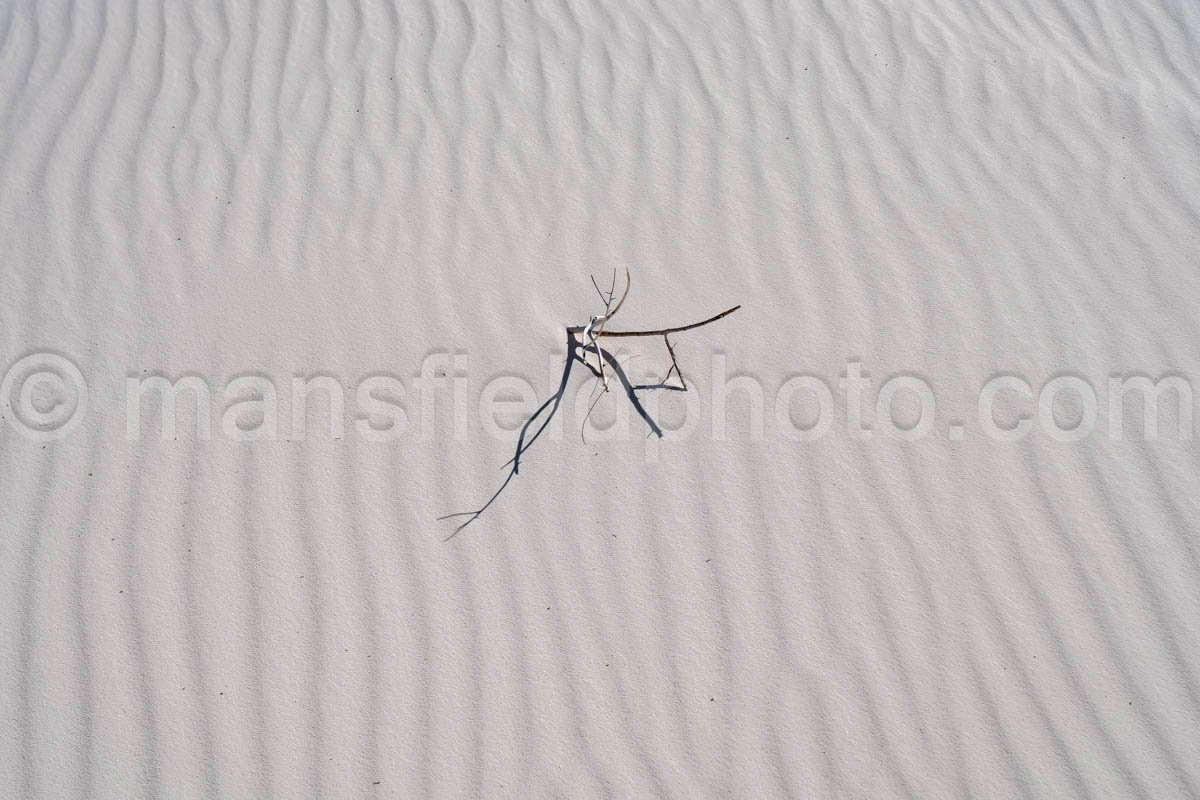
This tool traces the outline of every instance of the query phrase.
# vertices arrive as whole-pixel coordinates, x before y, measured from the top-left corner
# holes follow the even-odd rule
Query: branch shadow
[[[437,517],[438,521],[467,517],[443,542],[452,539],[465,528],[475,521],[492,506],[518,474],[522,457],[547,428],[559,409],[566,392],[574,365],[579,362],[596,377],[601,378],[601,372],[584,358],[582,343],[569,333],[567,356],[556,392],[534,411],[521,427],[513,457],[501,467],[509,468],[508,474],[493,495],[477,510],[453,513]],[[668,385],[663,382],[659,384],[641,385],[632,384],[627,374],[613,354],[601,347],[595,346],[621,383],[627,398],[654,435],[663,438],[663,431],[646,410],[637,395],[638,391],[660,389],[686,392],[686,388]],[[543,414],[544,418],[531,435],[530,430]]]
[[[649,426],[653,434],[662,439],[663,432],[641,403],[636,393],[641,387],[634,386],[616,358],[607,350],[599,348],[600,352],[604,359],[610,366],[613,372],[619,379],[626,393],[627,397],[645,423]]]

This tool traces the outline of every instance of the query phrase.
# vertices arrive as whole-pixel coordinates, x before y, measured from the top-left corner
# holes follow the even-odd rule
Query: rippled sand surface
[[[1178,403],[1164,394],[1157,441],[1143,435],[1140,405],[1127,407],[1121,439],[1107,417],[1109,376],[1200,379],[1200,6],[1190,0],[826,2],[166,2],[0,3],[0,372],[28,357],[68,359],[88,386],[86,415],[55,441],[18,431],[23,420],[60,407],[53,380],[10,397],[0,427],[0,794],[9,797],[1114,797],[1179,798],[1200,796],[1200,456]],[[478,400],[494,377],[511,378],[501,399],[553,395],[562,372],[564,328],[601,311],[592,285],[629,266],[633,288],[613,327],[651,328],[693,322],[740,302],[737,314],[672,339],[691,391],[642,393],[668,434],[659,442],[617,388],[599,401],[586,442],[579,433],[596,381],[575,368],[560,413],[492,507],[457,535],[442,515],[476,508],[500,486],[514,445],[479,419]],[[1095,388],[1100,416],[1091,435],[1069,443],[1048,435],[1033,398],[1008,390],[994,408],[997,425],[1034,424],[1021,441],[995,442],[976,414],[980,386],[1011,375],[1036,391],[1064,375]],[[150,399],[143,434],[128,435],[126,380],[200,378],[217,408],[206,440],[189,410],[165,441]],[[898,374],[924,380],[937,396],[932,429],[917,442],[884,435],[874,398]],[[235,442],[220,417],[231,381],[266,379],[279,390],[276,436]],[[390,443],[365,440],[356,387],[373,374],[398,380],[406,428]],[[334,431],[318,393],[302,438],[293,419],[292,377],[326,376],[345,388],[345,430]],[[813,393],[778,402],[783,383],[803,373],[830,388],[835,416],[818,442],[788,438],[814,419]],[[857,368],[872,380],[862,412],[871,437],[849,434],[843,376]],[[669,362],[655,339],[620,354],[631,375],[661,376]],[[1087,415],[1069,391],[1049,411],[1064,430]],[[891,406],[901,428],[923,417],[911,392]],[[238,429],[267,424],[268,408],[236,422]]]

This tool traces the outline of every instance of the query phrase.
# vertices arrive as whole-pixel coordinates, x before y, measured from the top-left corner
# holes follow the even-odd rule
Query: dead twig
[[[587,325],[566,327],[567,355],[557,391],[526,420],[520,431],[514,455],[505,465],[510,471],[495,493],[477,510],[444,515],[439,520],[467,517],[445,540],[452,538],[482,515],[500,496],[519,472],[521,457],[546,429],[557,412],[566,393],[573,365],[579,362],[603,383],[605,392],[609,390],[608,371],[617,377],[635,410],[650,429],[650,433],[661,438],[664,432],[646,410],[637,395],[638,391],[657,388],[684,391],[688,389],[669,336],[709,325],[737,311],[741,306],[737,305],[699,322],[654,330],[610,331],[605,326],[623,305],[629,294],[631,284],[630,273],[626,267],[626,287],[614,307],[616,274],[608,293],[603,292],[593,277],[592,282],[605,307],[603,314],[591,317]],[[601,346],[599,340],[603,337],[651,337],[662,336],[671,360],[671,366],[660,384],[647,386],[632,384],[617,358]],[[672,372],[678,375],[681,386],[671,386],[666,383]],[[591,404],[583,421],[585,425],[602,393]],[[588,351],[594,352],[597,359],[596,367],[588,362]],[[534,430],[533,425],[541,418],[540,424]]]
[[[593,284],[605,305],[605,312],[601,315],[591,317],[588,325],[582,327],[580,331],[582,335],[585,356],[589,345],[594,345],[597,358],[600,377],[607,393],[609,387],[607,377],[604,370],[604,360],[600,353],[600,349],[596,339],[603,334],[605,325],[617,313],[627,297],[631,286],[631,277],[627,267],[626,274],[627,283],[621,299],[617,304],[615,308],[611,307],[612,301],[615,294],[615,269],[612,285],[606,298],[595,282],[594,276],[590,276]]]
[[[703,321],[680,326],[656,330],[634,331],[612,331],[606,330],[595,335],[613,337],[633,337],[656,336],[682,332],[698,328],[719,320],[733,313],[741,308],[739,304]],[[567,328],[567,333],[579,333],[584,330],[586,326],[572,326]]]

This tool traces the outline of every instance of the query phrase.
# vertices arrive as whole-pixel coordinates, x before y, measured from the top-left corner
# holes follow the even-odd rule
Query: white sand
[[[0,372],[30,354],[61,353],[89,383],[87,415],[59,441],[35,441],[0,423],[0,795],[8,797],[915,797],[1194,797],[1200,795],[1200,456],[1167,409],[1160,440],[1110,440],[1104,418],[1082,442],[1059,443],[1038,428],[1015,444],[983,436],[974,408],[980,386],[1002,372],[1039,387],[1061,373],[1087,379],[1105,407],[1109,373],[1200,377],[1200,7],[1190,0],[1077,2],[647,3],[166,3],[0,3]],[[688,323],[740,302],[737,314],[676,341],[694,396],[711,407],[713,354],[765,389],[766,433],[755,441],[745,394],[730,394],[727,435],[714,437],[709,420],[653,457],[636,417],[622,439],[581,443],[574,402],[593,382],[574,370],[558,439],[541,438],[494,507],[455,538],[437,516],[478,506],[499,486],[511,447],[486,435],[473,408],[485,384],[498,374],[526,378],[544,400],[557,386],[562,329],[600,311],[590,281],[628,264],[635,287],[614,328]],[[871,376],[867,424],[880,383],[898,373],[922,377],[938,394],[934,429],[918,443],[848,435],[838,379],[852,360]],[[156,374],[207,380],[218,410],[209,442],[182,413],[177,437],[126,435],[125,378]],[[265,375],[281,390],[278,441],[234,442],[221,434],[222,389],[235,376]],[[832,387],[840,413],[820,442],[785,440],[772,410],[779,385],[804,372]],[[347,386],[346,435],[333,441],[323,426],[295,442],[288,401],[291,375],[327,374]],[[408,431],[390,444],[365,442],[353,426],[355,385],[376,372],[402,379]],[[465,353],[466,427],[452,435],[450,377],[439,390],[432,441],[422,441],[416,377],[427,353]],[[662,349],[644,341],[630,368],[663,371]],[[996,415],[1007,426],[1036,407],[1010,393]],[[44,381],[26,399],[46,414],[60,399]],[[616,392],[596,408],[600,423],[629,408]],[[664,418],[678,425],[680,396],[657,392]],[[895,404],[897,420],[916,420],[912,396]]]

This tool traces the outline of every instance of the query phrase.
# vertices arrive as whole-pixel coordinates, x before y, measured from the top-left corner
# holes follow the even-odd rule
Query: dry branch
[[[626,286],[619,301],[613,306],[615,291],[615,272],[612,286],[606,295],[592,277],[592,282],[605,306],[604,314],[591,317],[587,325],[566,327],[567,339],[567,356],[557,392],[538,408],[525,422],[521,429],[513,458],[508,462],[509,472],[502,484],[483,506],[476,510],[446,515],[438,519],[469,517],[446,538],[451,538],[482,515],[499,497],[519,471],[521,457],[546,428],[557,411],[566,392],[573,363],[582,363],[603,384],[606,392],[609,387],[605,361],[620,382],[630,402],[654,435],[663,437],[663,431],[638,399],[637,392],[644,389],[666,388],[687,392],[687,386],[668,335],[696,329],[715,322],[737,311],[741,306],[737,305],[705,320],[685,325],[654,330],[612,331],[605,329],[605,325],[621,308],[629,294],[631,283],[630,273],[626,267]],[[659,386],[636,386],[632,384],[616,357],[598,343],[601,337],[645,337],[662,336],[673,364]],[[681,387],[666,386],[672,370],[679,376]],[[594,368],[587,360],[589,349],[594,349],[598,363]],[[545,413],[545,417],[536,429],[531,431],[536,420]]]
[[[600,331],[595,336],[622,337],[664,336],[669,334],[692,330],[719,320],[741,308],[740,304],[705,320],[691,324],[657,330],[635,331]],[[566,329],[569,334],[581,333],[588,326],[571,326]]]

